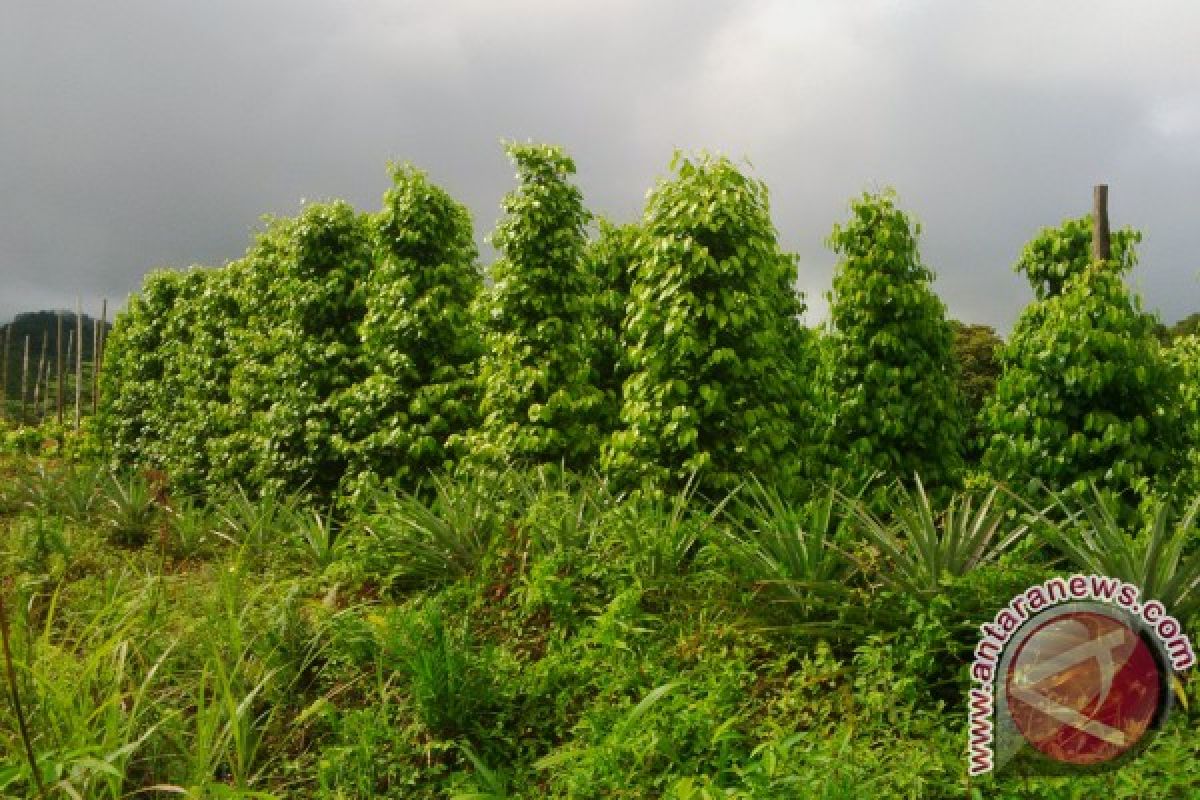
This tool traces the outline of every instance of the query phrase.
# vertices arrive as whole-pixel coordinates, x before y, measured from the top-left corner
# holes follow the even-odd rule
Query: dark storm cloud
[[[147,1],[102,4],[8,2],[0,18],[0,320],[19,310],[123,298],[154,265],[220,264],[242,254],[263,213],[294,214],[303,198],[343,197],[365,209],[377,208],[389,159],[414,161],[472,208],[480,238],[492,228],[513,175],[498,144],[501,138],[560,142],[575,156],[589,207],[619,219],[632,218],[676,147],[717,150],[749,161],[771,189],[774,215],[785,244],[798,252],[813,322],[821,318],[834,259],[822,242],[852,195],[888,184],[924,223],[923,251],[953,316],[1008,327],[1029,296],[1010,263],[1037,228],[1087,211],[1093,182],[1111,183],[1113,220],[1147,232],[1135,283],[1168,321],[1200,308],[1200,267],[1190,240],[1200,186],[1199,12],[1182,3],[1141,8],[1124,4],[688,2],[180,2]]]

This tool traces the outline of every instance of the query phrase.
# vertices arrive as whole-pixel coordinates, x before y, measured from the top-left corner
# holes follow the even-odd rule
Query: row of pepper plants
[[[96,431],[115,465],[163,471],[180,491],[200,493],[235,483],[259,491],[301,491],[315,498],[351,497],[376,488],[411,490],[438,472],[534,463],[602,473],[623,489],[675,489],[691,480],[715,495],[753,478],[797,494],[837,473],[922,476],[929,485],[960,485],[977,474],[1062,488],[1093,481],[1117,491],[1200,487],[1200,348],[1194,335],[1164,346],[1154,335],[1156,321],[1124,283],[1140,236],[1129,229],[1114,233],[1111,261],[1091,261],[1089,217],[1042,230],[1021,254],[1015,268],[1029,279],[1035,295],[997,355],[1002,373],[978,415],[968,419],[946,308],[918,251],[919,225],[890,190],[858,197],[827,240],[838,258],[825,326],[804,326],[805,298],[797,290],[798,258],[780,247],[765,185],[724,157],[678,155],[648,196],[642,219],[621,226],[591,215],[574,180],[575,164],[561,148],[536,144],[510,144],[517,179],[492,238],[499,259],[482,269],[468,210],[412,165],[395,166],[380,211],[363,214],[342,201],[307,205],[297,217],[270,220],[242,258],[219,268],[154,271],[117,319],[107,352]]]

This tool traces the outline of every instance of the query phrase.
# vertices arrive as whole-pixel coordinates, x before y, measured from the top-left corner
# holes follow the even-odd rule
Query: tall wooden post
[[[63,314],[60,310],[56,315],[57,328],[56,333],[56,402],[57,422],[60,427],[63,423],[64,399],[64,368]]]
[[[42,409],[40,417],[43,422],[49,417],[51,408],[50,403],[51,370],[52,364],[48,355],[47,359],[45,373],[43,377],[43,382]]]
[[[75,400],[74,431],[80,430],[82,394],[83,336],[83,323],[81,301],[77,296],[76,311],[76,331]]]
[[[1092,251],[1093,261],[1108,261],[1110,257],[1110,233],[1108,213],[1108,185],[1100,184],[1094,187],[1093,233]]]
[[[49,418],[51,411],[51,374],[53,367],[53,352],[48,350],[45,359],[45,370],[43,376],[43,383],[42,406],[41,419],[44,421]],[[50,331],[46,329],[47,346]]]
[[[11,325],[5,325],[3,333],[3,362],[0,366],[0,419],[8,419],[8,384],[9,358],[11,331]]]
[[[107,299],[103,297],[102,302],[100,319],[98,324],[94,323],[96,331],[93,355],[93,376],[92,415],[96,414],[98,410],[98,404],[100,384],[100,374],[102,369],[104,344],[107,315]]]
[[[67,331],[67,340],[66,355],[64,363],[69,366],[73,363],[74,353],[74,331],[73,328]],[[68,371],[64,378],[64,392],[70,380],[70,371]]]
[[[29,360],[29,334],[24,335],[24,351],[22,365],[22,369],[20,390],[21,410],[20,423],[23,427],[26,421],[27,405],[27,383]]]
[[[91,371],[89,377],[89,381],[93,406],[92,410],[94,414],[94,401],[95,395],[94,391],[96,375],[96,363],[99,345],[99,328],[98,321],[93,317],[92,324],[92,356]]]
[[[39,402],[43,402],[42,385],[46,368],[46,360],[49,330],[43,329],[43,339],[38,364],[35,376],[35,381],[33,389],[33,406],[34,416],[40,420],[41,416],[39,413]]]

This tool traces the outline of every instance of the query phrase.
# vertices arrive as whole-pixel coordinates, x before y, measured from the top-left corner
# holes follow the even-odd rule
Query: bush
[[[343,202],[309,205],[296,220],[275,220],[247,256],[247,277],[238,289],[241,308],[249,310],[246,335],[235,340],[229,411],[233,433],[222,442],[217,460],[232,465],[244,465],[245,475],[230,476],[250,487],[279,493],[301,491],[310,496],[327,497],[338,487],[347,459],[334,443],[339,419],[333,397],[360,379],[358,325],[365,313],[364,287],[371,270],[370,221]]]
[[[403,494],[393,499],[379,494],[378,505],[347,545],[364,576],[374,579],[385,588],[398,590],[440,586],[476,571],[487,554],[499,526],[492,495],[483,481],[455,483],[437,477],[431,480],[433,494],[432,501],[415,494]]]

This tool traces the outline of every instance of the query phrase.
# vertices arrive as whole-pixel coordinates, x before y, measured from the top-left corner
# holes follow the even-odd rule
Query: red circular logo
[[[1045,755],[1062,762],[1081,765],[1102,764],[1128,751],[1148,732],[1164,697],[1160,669],[1149,647],[1129,625],[1107,614],[1088,611],[1067,612],[1039,625],[1021,643],[1009,665],[1005,682],[1009,715],[1026,740]]]

